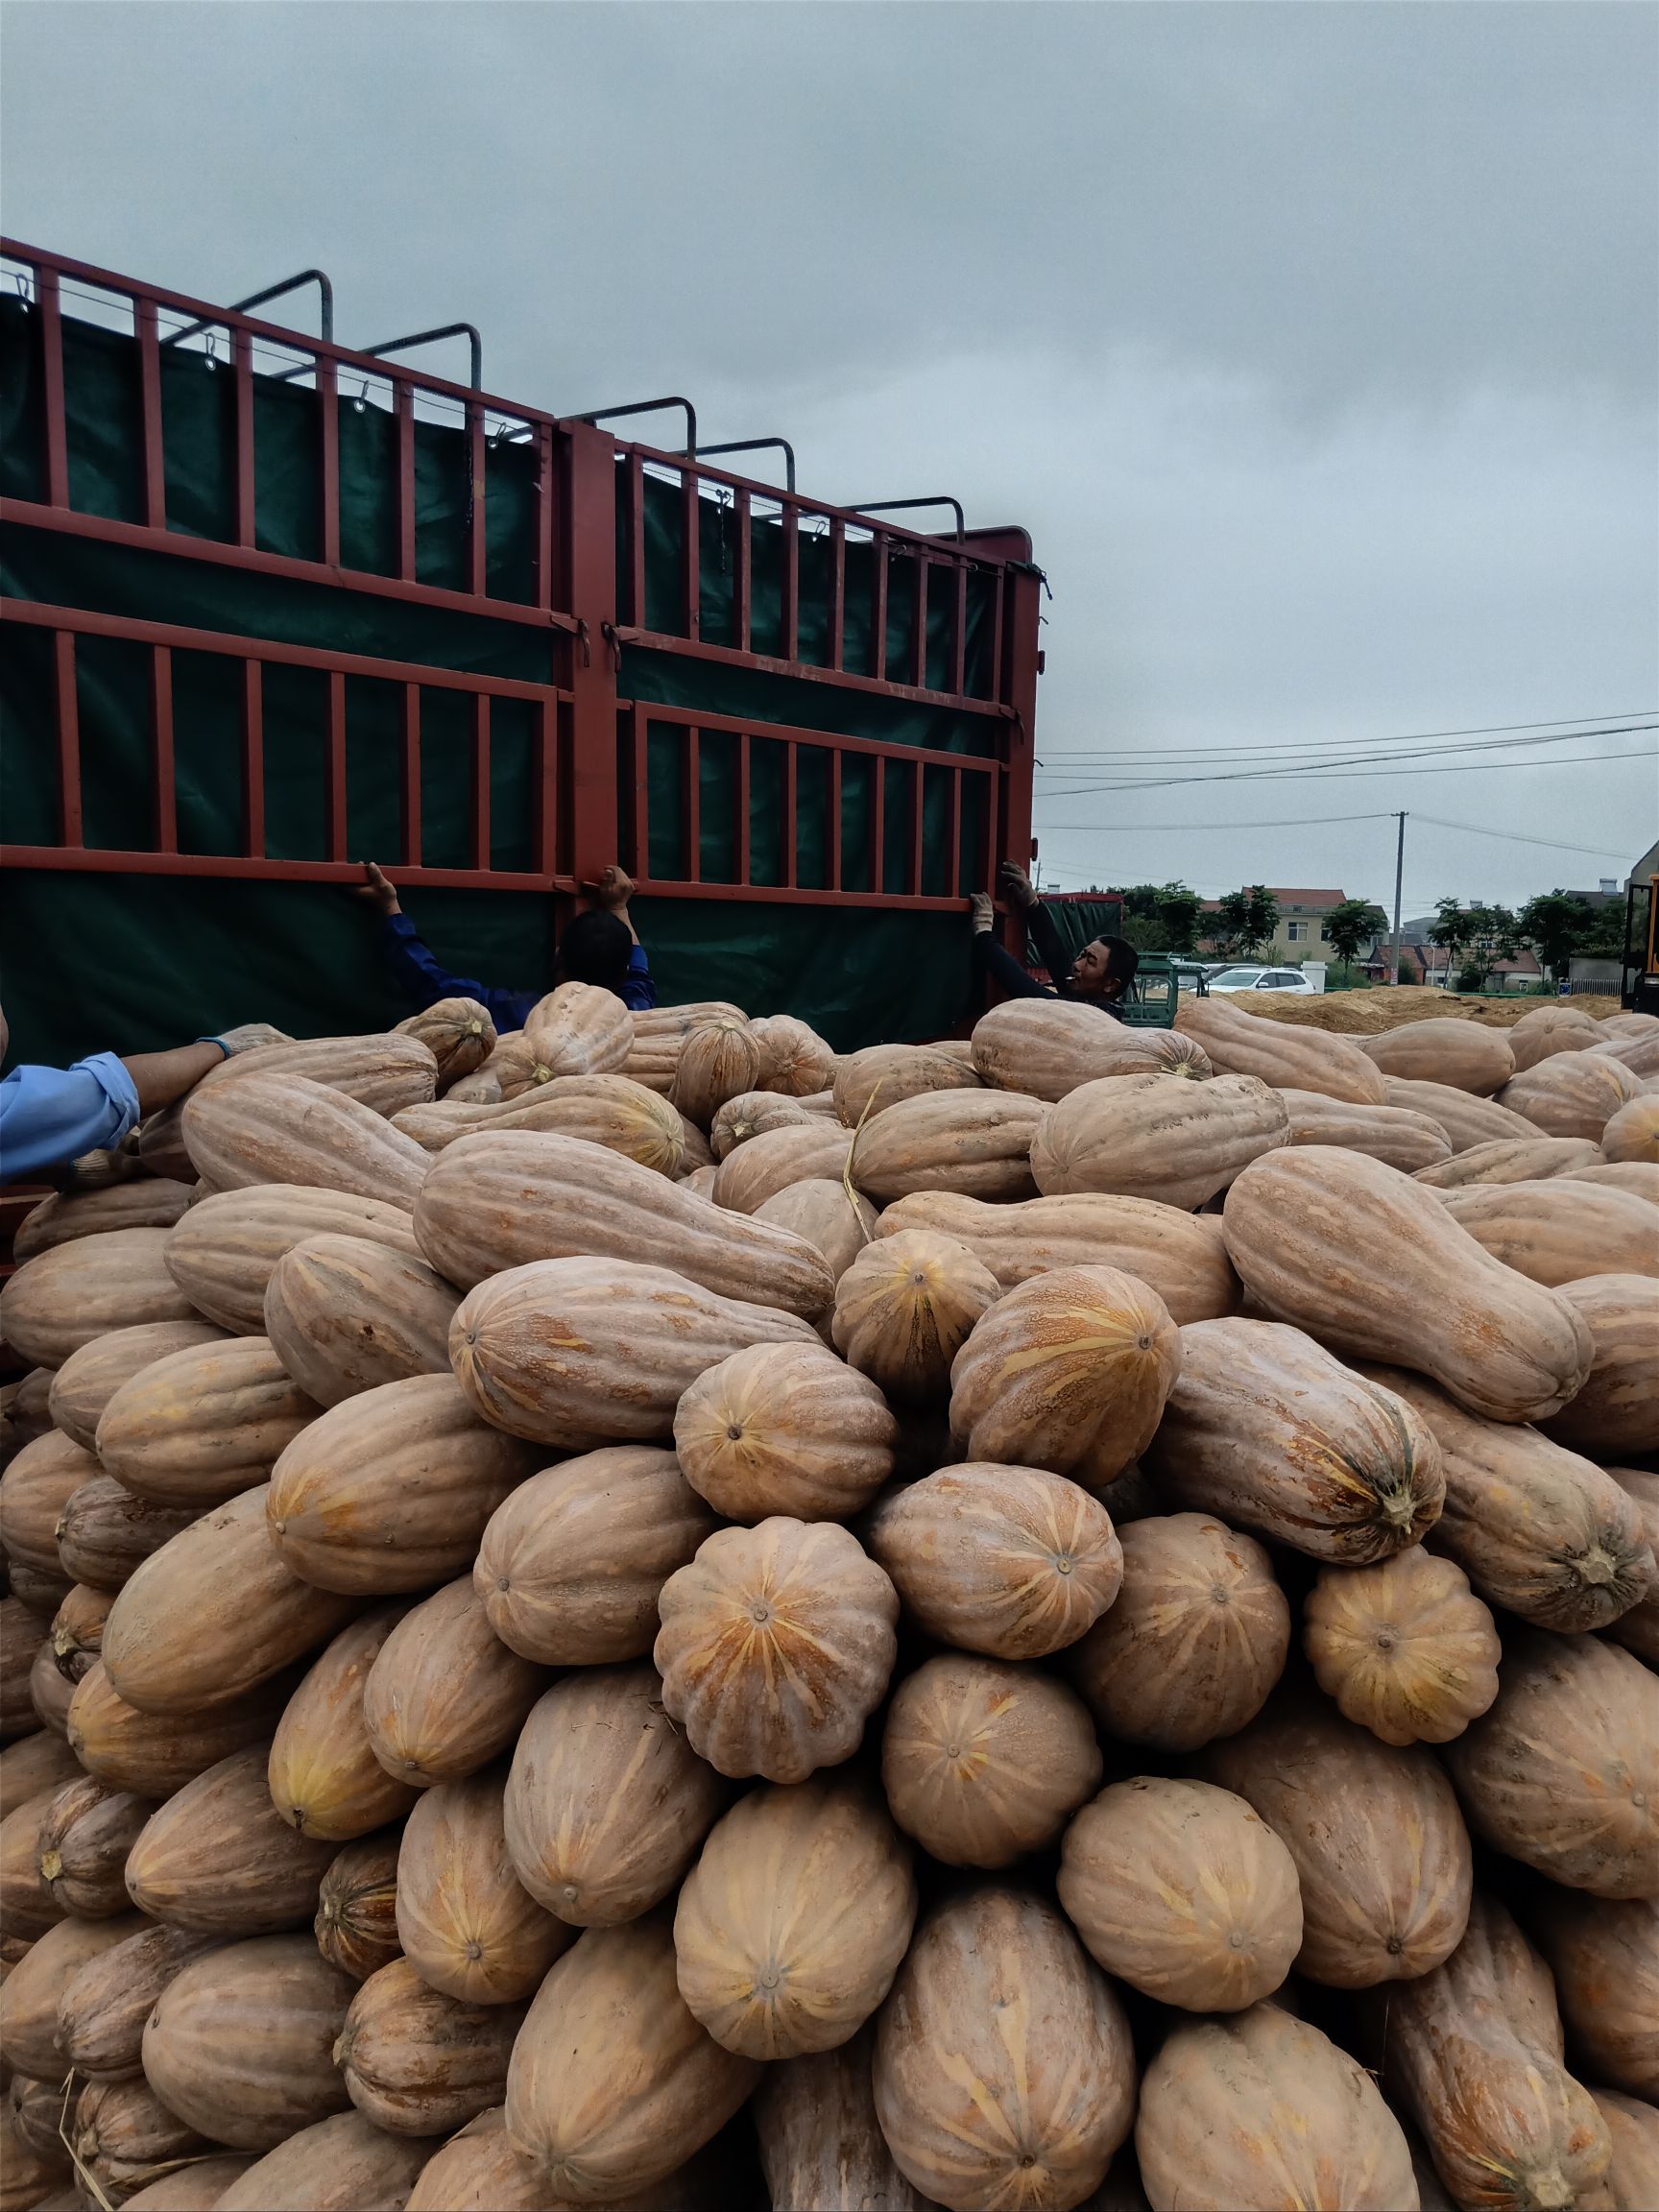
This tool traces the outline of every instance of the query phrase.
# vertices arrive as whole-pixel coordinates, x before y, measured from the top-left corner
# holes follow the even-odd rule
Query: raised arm
[[[636,885],[619,864],[609,864],[596,882],[589,887],[599,907],[615,915],[628,927],[634,948],[620,993],[625,1003],[636,1012],[656,1007],[657,996],[649,962],[631,915],[629,902]]]
[[[484,1004],[500,1031],[519,1030],[538,995],[497,988],[447,972],[419,935],[412,921],[402,912],[397,888],[375,863],[365,862],[366,882],[356,895],[382,916],[387,955],[398,982],[418,1007],[424,1008],[445,998],[466,997]]]

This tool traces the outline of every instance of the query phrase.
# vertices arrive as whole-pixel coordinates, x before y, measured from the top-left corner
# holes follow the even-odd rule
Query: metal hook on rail
[[[966,531],[964,511],[960,502],[950,495],[931,495],[918,498],[849,503],[849,512],[860,514],[870,514],[942,506],[951,508],[956,523],[956,537],[959,543],[965,539]]]
[[[686,442],[683,450],[694,460],[698,452],[695,409],[689,399],[680,396],[665,396],[654,399],[604,408],[576,415],[573,420],[591,424],[596,424],[613,420],[674,408],[683,409],[685,416]]]

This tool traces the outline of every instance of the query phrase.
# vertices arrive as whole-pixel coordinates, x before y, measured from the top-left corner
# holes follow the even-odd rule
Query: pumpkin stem
[[[1392,1527],[1409,1530],[1416,1517],[1416,1500],[1408,1489],[1394,1488],[1383,1494],[1380,1501],[1383,1518]]]
[[[1529,2184],[1529,2194],[1538,2212],[1571,2212],[1578,2194],[1557,2167],[1552,2168],[1532,2177]]]
[[[1617,1564],[1605,1548],[1599,1544],[1588,1549],[1575,1563],[1575,1571],[1583,1584],[1603,1585],[1614,1580],[1618,1572]]]

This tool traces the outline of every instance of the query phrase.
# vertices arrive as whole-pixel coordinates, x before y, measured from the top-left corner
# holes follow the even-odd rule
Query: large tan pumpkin
[[[554,1078],[555,1069],[545,1061],[523,1030],[498,1033],[496,1045],[473,1076],[457,1085],[450,1098],[469,1104],[516,1102],[540,1090]]]
[[[1647,1274],[1602,1272],[1574,1280],[1561,1293],[1587,1329],[1594,1350],[1588,1377],[1569,1404],[1547,1422],[1547,1432],[1556,1440],[1603,1459],[1620,1459],[1659,1451],[1659,1283]]]
[[[757,1133],[727,1155],[716,1170],[710,1193],[716,1206],[746,1216],[757,1215],[762,1206],[794,1184],[808,1180],[829,1179],[840,1182],[847,1174],[854,1142],[853,1133],[820,1118],[802,1115],[795,1123]]]
[[[1385,1102],[1389,1107],[1418,1113],[1433,1120],[1445,1133],[1455,1154],[1485,1142],[1536,1136],[1536,1128],[1522,1116],[1487,1098],[1480,1098],[1443,1082],[1407,1079],[1384,1074]]]
[[[128,1702],[150,1715],[193,1715],[234,1701],[330,1638],[356,1610],[351,1599],[302,1581],[289,1570],[273,1540],[266,1514],[271,1485],[261,1485],[203,1515],[142,1563],[118,1594],[105,1624],[101,1660],[112,1688]]]
[[[1517,1070],[1528,1070],[1552,1055],[1597,1049],[1604,1040],[1601,1025],[1582,1009],[1569,1004],[1548,1003],[1527,1010],[1507,1031]]]
[[[416,1231],[430,1264],[464,1289],[527,1262],[589,1256],[674,1270],[714,1293],[813,1316],[828,1308],[833,1290],[823,1257],[805,1241],[729,1211],[714,1211],[649,1168],[571,1137],[486,1133],[452,1144],[435,1161],[416,1213]]]
[[[330,2054],[354,1990],[349,1979],[325,1962],[309,1935],[255,1938],[217,1950],[184,1967],[161,1993],[143,2032],[143,2068],[151,2086],[167,2105],[211,2140],[247,2151],[269,2151],[301,2128],[348,2106],[348,2093]]]
[[[1289,1643],[1289,1610],[1262,1546],[1205,1514],[1154,1514],[1118,1528],[1123,1562],[1122,1586],[1114,1604],[1067,1656],[1067,1671],[1104,1728],[1113,1737],[1172,1752],[1186,1752],[1244,1726],[1258,1713],[1284,1670]]]
[[[254,1077],[299,1077],[334,1092],[383,1118],[433,1097],[439,1072],[436,1055],[427,1043],[404,1025],[392,1032],[297,1040],[286,1039],[242,1051],[209,1072],[190,1094],[190,1099],[218,1095],[227,1086]]]
[[[506,1843],[516,1873],[530,1895],[572,1926],[613,1925],[637,1918],[673,1892],[731,1794],[723,1781],[694,1751],[664,1710],[661,1684],[652,1666],[578,1670],[545,1693],[526,1719],[514,1751],[504,1808]]]
[[[1631,1101],[1618,1110],[1604,1126],[1599,1141],[1604,1159],[1611,1164],[1659,1164],[1659,1097],[1650,1094]]]
[[[1422,1747],[1387,1748],[1321,1701],[1281,1698],[1238,1735],[1207,1746],[1198,1764],[1203,1778],[1244,1797],[1286,1844],[1297,1865],[1305,1924],[1297,1968],[1312,1980],[1347,1989],[1411,1979],[1441,1963],[1460,1940],[1468,1918],[1472,1883],[1471,1846],[1454,1793],[1432,1754]]]
[[[1614,1273],[1659,1276],[1659,1223],[1649,1203],[1625,1191],[1574,1183],[1559,1177],[1542,1181],[1475,1186],[1446,1190],[1442,1201],[1450,1214],[1493,1257],[1537,1283],[1556,1288],[1589,1276]]]
[[[275,1552],[289,1570],[324,1590],[363,1596],[428,1589],[469,1567],[490,1514],[534,1469],[537,1455],[523,1444],[478,1420],[469,1396],[451,1375],[429,1375],[389,1383],[356,1395],[328,1409],[289,1445],[277,1461],[269,1486],[268,1523]]]
[[[481,1066],[493,1048],[497,1032],[488,1009],[479,1001],[465,996],[441,999],[397,1024],[395,1033],[412,1036],[424,1045],[436,1062],[438,1089],[442,1092]]]
[[[786,1015],[776,1015],[756,1020],[752,1026],[762,1046],[764,1057],[763,1089],[782,1094],[798,1096],[819,1094],[832,1083],[837,1059],[832,1049],[806,1022]]]
[[[1383,1075],[1355,1040],[1303,1024],[1281,1022],[1243,1008],[1226,998],[1181,995],[1175,1022],[1175,1029],[1202,1044],[1218,1074],[1250,1074],[1275,1087],[1316,1092],[1355,1104],[1385,1104]]]
[[[883,1695],[894,1665],[899,1598],[887,1575],[842,1526],[774,1516],[750,1528],[720,1528],[662,1587],[654,1653],[667,1713],[685,1727],[692,1748],[723,1774],[799,1783],[820,1767],[838,1764],[857,1749],[866,1720]]]
[[[1623,2207],[1659,2202],[1659,2110],[1651,2103],[1598,2087],[1590,2093],[1610,2136],[1611,2153],[1608,2179],[1614,2197]]]
[[[266,1778],[268,1752],[262,1743],[235,1753],[189,1782],[155,1814],[130,1851],[125,1881],[132,1902],[154,1918],[227,1940],[274,1934],[309,1926],[317,1909],[319,1887],[333,1855],[333,1846],[295,1832],[272,1801]]]
[[[56,2037],[60,2067],[66,2063],[81,2075],[96,2079],[116,2079],[139,2072],[143,2028],[157,1997],[183,1967],[220,1945],[218,1937],[145,1922],[114,1945],[86,1960],[63,1979],[58,1999]]]
[[[41,1885],[62,1913],[84,1919],[107,1918],[131,1910],[123,1874],[129,1853],[155,1808],[150,1800],[111,1790],[88,1775],[65,1784],[54,1796],[37,1832],[36,1861]]]
[[[92,2082],[82,2089],[67,2119],[65,2133],[73,2144],[78,2172],[88,2196],[95,2188],[111,2202],[123,2202],[136,2186],[195,2156],[208,2154],[214,2146],[169,2111],[141,2080],[124,2082]]]
[[[944,1190],[987,1200],[1017,1200],[1034,1195],[1029,1155],[1032,1139],[1046,1111],[1040,1102],[1012,1092],[929,1092],[896,1102],[871,1118],[854,1139],[849,1171],[853,1183],[882,1204],[920,1190]]]
[[[1603,1162],[1566,1170],[1562,1180],[1619,1190],[1639,1197],[1650,1205],[1659,1206],[1659,1165],[1643,1162]]]
[[[868,2028],[832,2050],[769,2064],[751,2105],[764,2176],[772,2204],[782,2207],[853,2206],[881,2207],[881,2212],[923,2212],[922,2201],[894,2164],[877,2118],[872,2080],[874,2029]]]
[[[676,1176],[686,1163],[684,1122],[672,1105],[648,1088],[617,1073],[557,1076],[507,1100],[465,1104],[454,1098],[398,1115],[395,1125],[434,1154],[467,1135],[491,1132],[553,1133],[604,1146],[667,1176]]]
[[[138,1496],[111,1476],[97,1476],[79,1485],[66,1503],[58,1523],[58,1552],[63,1574],[107,1595],[118,1592],[141,1564],[198,1517],[199,1507],[159,1504]],[[14,1580],[22,1570],[13,1566]]]
[[[1611,2139],[1591,2097],[1565,2070],[1549,1976],[1501,1906],[1485,1896],[1476,1902],[1466,1938],[1445,1964],[1392,1992],[1382,2029],[1383,2084],[1424,2133],[1439,2176],[1458,2204],[1592,2206],[1615,2201],[1602,2188],[1611,2163]]]
[[[366,1238],[320,1236],[295,1247],[279,1260],[267,1286],[263,1315],[271,1347],[300,1389],[318,1406],[333,1406],[367,1389],[420,1375],[448,1372],[447,1339],[460,1293],[424,1262]]]
[[[1361,1049],[1384,1074],[1410,1080],[1439,1083],[1479,1096],[1492,1096],[1515,1072],[1516,1061],[1506,1033],[1456,1017],[1407,1022],[1358,1041]]]
[[[4,1913],[5,1962],[12,1965],[44,1931],[64,1918],[64,1911],[52,1898],[39,1876],[39,1840],[56,1793],[55,1788],[35,1792],[8,1808],[0,1825],[0,1909]]]
[[[218,1340],[174,1352],[142,1370],[112,1395],[99,1424],[97,1450],[106,1470],[142,1497],[161,1503],[205,1510],[265,1481],[281,1452],[318,1416],[318,1407],[292,1380],[269,1338],[251,1336]]]
[[[778,1512],[803,1520],[847,1520],[871,1500],[892,1475],[898,1426],[876,1384],[821,1346],[757,1345],[733,1355],[694,1381],[680,1400],[674,1418],[674,1445],[687,1483],[725,1519],[755,1523]]]
[[[841,1122],[850,1129],[870,1122],[903,1100],[932,1093],[979,1090],[982,1082],[974,1068],[943,1047],[879,1044],[841,1057],[832,1081],[834,1106]]]
[[[709,1134],[709,1146],[715,1161],[722,1164],[734,1149],[762,1134],[781,1129],[810,1127],[815,1118],[795,1097],[764,1090],[739,1094],[721,1105],[713,1116]]]
[[[870,1377],[890,1400],[908,1406],[947,1396],[951,1363],[977,1319],[1001,1294],[996,1276],[960,1243],[926,1230],[906,1230],[867,1245],[837,1282],[830,1329],[835,1347],[852,1366]]]
[[[112,1787],[158,1799],[169,1796],[196,1775],[237,1749],[270,1737],[292,1683],[279,1678],[224,1705],[184,1716],[141,1712],[115,1694],[101,1660],[74,1689],[67,1720],[67,1743],[86,1771]]]
[[[216,2212],[263,2212],[277,2204],[289,2212],[347,2212],[353,2207],[401,2204],[426,2160],[429,2144],[390,2134],[355,2111],[334,2115],[301,2130],[254,2163],[216,2200]]]
[[[1446,1162],[1453,1155],[1450,1141],[1438,1122],[1424,1115],[1393,1106],[1358,1105],[1334,1099],[1321,1094],[1286,1089],[1279,1091],[1289,1118],[1290,1144],[1332,1144],[1359,1151],[1408,1173]]]
[[[805,1238],[823,1253],[836,1284],[876,1233],[877,1212],[868,1200],[855,1191],[850,1194],[843,1180],[810,1176],[791,1184],[765,1199],[755,1211],[754,1218]]]
[[[362,1694],[362,1719],[374,1755],[389,1774],[417,1788],[467,1776],[486,1765],[513,1743],[524,1719],[546,1683],[546,1672],[494,1637],[471,1575],[465,1574],[415,1606],[395,1625],[369,1671]]]
[[[94,1920],[62,1918],[37,1935],[0,1984],[0,2032],[10,2067],[36,2080],[61,2080],[62,2068],[56,2043],[59,1997],[65,1984],[84,1964],[139,1933],[144,1923],[136,1911]]]
[[[744,1017],[715,1016],[695,1024],[685,1034],[676,1062],[670,1096],[677,1109],[701,1129],[707,1130],[716,1110],[728,1099],[759,1088],[770,1062],[768,1052]]]
[[[1153,2212],[1183,2212],[1188,2204],[1225,2206],[1232,2212],[1281,2212],[1288,2204],[1318,2212],[1414,2212],[1420,2200],[1408,2146],[1400,2126],[1364,2068],[1316,2028],[1273,2004],[1263,2003],[1230,2018],[1186,2023],[1171,2032],[1145,2072],[1134,2138],[1142,2177]]]
[[[575,1940],[576,1931],[536,1903],[517,1879],[506,1844],[503,1811],[505,1769],[497,1767],[460,1781],[442,1784],[423,1793],[407,1819],[398,1855],[397,1885],[397,1927],[403,1953],[421,1979],[434,1988],[468,2005],[506,2005],[527,2001],[553,1961]]]
[[[879,2124],[899,2167],[923,2197],[966,2212],[1076,2204],[1097,2187],[1130,2128],[1136,2098],[1129,2030],[1120,2003],[1055,1908],[1030,1893],[988,1884],[940,1906],[925,1920],[878,2021],[874,2083]]]
[[[169,1273],[164,1255],[176,1231],[157,1226],[116,1230],[53,1246],[19,1266],[0,1292],[0,1333],[15,1357],[31,1366],[57,1369],[75,1352],[100,1335],[140,1325],[199,1318],[184,1292]]]
[[[139,1176],[103,1189],[57,1191],[37,1203],[17,1226],[12,1245],[13,1259],[19,1266],[43,1252],[78,1238],[133,1227],[165,1228],[178,1221],[195,1195],[190,1183],[151,1176]]]
[[[1189,1083],[1166,1073],[1106,1078],[1083,1085],[1048,1110],[1030,1144],[1031,1171],[1040,1190],[1048,1196],[1095,1191],[1136,1197],[1191,1211],[1226,1188],[1249,1162],[1290,1142],[1288,1117],[1279,1094],[1252,1076],[1229,1076],[1203,1083]]]
[[[909,1850],[880,1803],[854,1781],[822,1778],[787,1787],[765,1787],[743,1797],[712,1829],[680,1892],[674,1922],[677,1986],[692,2013],[722,2047],[748,2057],[772,2060],[828,2049],[848,2039],[881,2005],[910,1940],[918,1902]]]
[[[263,1306],[270,1276],[284,1253],[319,1234],[370,1238],[410,1258],[419,1259],[409,1209],[373,1198],[293,1184],[272,1184],[212,1194],[198,1202],[167,1238],[166,1264],[177,1285],[200,1312],[233,1333],[256,1335],[264,1334]]]
[[[1608,1900],[1551,1886],[1529,1904],[1527,1925],[1551,1970],[1563,2018],[1576,2048],[1588,2062],[1583,2072],[1652,2103],[1659,2103],[1659,1901],[1651,1899]]]
[[[975,1025],[972,1037],[973,1065],[984,1082],[998,1089],[1023,1093],[1052,1104],[1087,1081],[1133,1073],[1169,1072],[1200,1081],[1214,1071],[1202,1046],[1179,1031],[1132,1028],[1090,1007],[1056,999],[1024,998],[1011,999],[991,1009]]]
[[[429,1162],[425,1152],[377,1113],[334,1090],[299,1075],[244,1073],[196,1091],[185,1100],[181,1130],[193,1162],[215,1190],[223,1191],[251,1185],[302,1183],[412,1208]]]
[[[1283,1841],[1242,1798],[1204,1783],[1142,1777],[1110,1786],[1079,1812],[1066,1832],[1058,1879],[1059,1900],[1096,1962],[1147,1996],[1192,2012],[1238,2012],[1281,1986],[1302,1945],[1303,1918],[1296,1865]]]
[[[1076,1642],[1113,1602],[1120,1586],[1123,1555],[1106,1510],[1081,1485],[1043,1469],[968,1462],[946,1468],[891,1495],[872,1516],[867,1535],[872,1551],[892,1577],[908,1612],[931,1634],[965,1649],[1011,1660],[1039,1658]]]
[[[1473,1828],[1486,1840],[1558,1883],[1606,1898],[1659,1897],[1659,1679],[1628,1653],[1587,1636],[1562,1637],[1528,1629],[1506,1635],[1497,1702],[1443,1753]]]
[[[1057,1840],[1068,1818],[1099,1786],[1102,1757],[1086,1709],[1074,1693],[1035,1668],[948,1651],[926,1661],[898,1686],[888,1714],[882,1745],[882,1780],[895,1819],[931,1857],[950,1864],[998,1868]]]
[[[0,1542],[9,1559],[19,1561],[49,1576],[62,1576],[57,1530],[66,1506],[82,1486],[101,1474],[98,1458],[54,1430],[23,1446],[0,1478]]]
[[[505,2099],[508,2138],[538,2169],[548,2203],[614,2201],[661,2180],[680,2167],[739,2109],[761,2076],[759,2063],[724,2049],[695,2020],[676,1987],[674,1944],[664,1916],[655,1915],[627,1928],[591,1929],[553,1966],[532,2005],[513,2053]]]
[[[401,1953],[396,1922],[397,1878],[400,1833],[395,1827],[345,1846],[331,1862],[320,1887],[314,1933],[321,1957],[360,1983]]]
[[[602,987],[575,981],[562,984],[537,1001],[524,1019],[524,1037],[556,1075],[602,1072],[621,1067],[634,1044],[633,1013],[613,992]]]
[[[1301,1330],[1270,1322],[1236,1318],[1195,1323],[1181,1332],[1182,1365],[1161,1426],[1145,1455],[1145,1469],[1167,1503],[1183,1509],[1227,1513],[1248,1528],[1318,1558],[1359,1566],[1418,1542],[1439,1518],[1445,1495],[1438,1445],[1431,1430],[1397,1395],[1356,1375]]]
[[[1497,1695],[1500,1645],[1493,1618],[1456,1564],[1415,1546],[1379,1563],[1355,1569],[1326,1567],[1306,1602],[1304,1646],[1320,1686],[1348,1719],[1367,1728],[1386,1744],[1449,1741],[1490,1706]]]
[[[1386,1360],[1427,1373],[1472,1409],[1498,1420],[1526,1421],[1553,1413],[1578,1391],[1590,1367],[1590,1332],[1562,1293],[1530,1284],[1493,1259],[1449,1217],[1440,1199],[1404,1175],[1361,1155],[1324,1147],[1300,1147],[1259,1161],[1244,1170],[1228,1195],[1223,1220],[1230,1256],[1247,1288],[1272,1318],[1295,1324],[1340,1353]]]
[[[375,2125],[398,2134],[427,2137],[447,2134],[502,2098],[513,2040],[524,2014],[518,2005],[465,2003],[427,1984],[406,1959],[399,1959],[375,1971],[355,1992],[332,2053],[353,2104]]]
[[[1588,1140],[1534,1136],[1479,1143],[1455,1154],[1452,1159],[1413,1172],[1417,1181],[1444,1192],[1472,1187],[1510,1185],[1527,1182],[1539,1182],[1571,1173],[1602,1161],[1599,1148]]]
[[[1142,1280],[1115,1268],[1092,1266],[1052,1270],[1007,1292],[978,1320],[952,1362],[950,1421],[967,1459],[1043,1468],[1092,1483],[1108,1482],[1143,1453],[1156,1431],[1181,1370],[1182,1337],[1162,1300]]]
[[[1630,1650],[1659,1671],[1659,1574],[1646,1595],[1608,1626],[1610,1639]],[[1659,1470],[1611,1467],[1604,1470],[1629,1497],[1636,1507],[1647,1542],[1659,1563]]]
[[[178,1351],[222,1341],[225,1333],[208,1321],[196,1319],[146,1324],[96,1337],[76,1353],[51,1377],[49,1403],[53,1426],[85,1450],[94,1450],[98,1421],[112,1395],[148,1366]]]
[[[1592,1051],[1557,1053],[1511,1078],[1499,1094],[1499,1102],[1521,1114],[1548,1136],[1599,1142],[1607,1122],[1624,1106],[1643,1095],[1643,1079],[1612,1055]]]
[[[267,1774],[270,1797],[281,1817],[305,1836],[338,1843],[364,1836],[407,1813],[415,1799],[415,1790],[380,1764],[365,1722],[365,1685],[374,1663],[408,1608],[396,1602],[373,1607],[340,1631],[313,1665],[286,1705],[270,1750]]]
[[[1575,1633],[1602,1627],[1628,1611],[1653,1585],[1648,1542],[1640,1509],[1611,1476],[1531,1427],[1482,1421],[1418,1376],[1390,1369],[1371,1370],[1420,1414],[1439,1441],[1447,1502],[1432,1541],[1460,1565],[1480,1596],[1539,1626]]]
[[[874,1228],[878,1239],[920,1230],[956,1240],[992,1272],[1004,1291],[1056,1268],[1108,1266],[1137,1277],[1158,1294],[1178,1326],[1236,1310],[1240,1289],[1227,1258],[1219,1222],[1210,1216],[1191,1215],[1158,1201],[1093,1192],[995,1205],[949,1192],[924,1192],[899,1200],[882,1212]]]
[[[406,2212],[541,2212],[546,2193],[530,2162],[515,2150],[506,2134],[504,2106],[487,2108],[435,2152],[425,2144],[426,2162],[407,2200]]]
[[[570,1258],[517,1266],[478,1285],[460,1305],[451,1333],[451,1360],[467,1398],[484,1419],[512,1434],[575,1451],[614,1442],[658,1440],[667,1436],[680,1397],[704,1370],[752,1343],[804,1344],[819,1341],[806,1322],[776,1309],[722,1296],[665,1268],[614,1260]]]

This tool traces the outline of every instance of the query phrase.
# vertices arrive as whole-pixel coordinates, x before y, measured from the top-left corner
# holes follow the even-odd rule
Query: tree
[[[1458,973],[1457,987],[1460,991],[1480,991],[1489,973],[1499,961],[1516,957],[1524,940],[1517,916],[1505,906],[1473,903],[1460,912],[1468,956]]]
[[[1533,897],[1521,911],[1517,924],[1523,939],[1535,952],[1541,967],[1558,980],[1567,973],[1573,953],[1583,950],[1596,930],[1598,916],[1585,898],[1559,888]]]
[[[1142,884],[1119,892],[1125,918],[1123,933],[1138,950],[1190,955],[1194,949],[1202,915],[1202,902],[1198,894],[1178,880],[1162,885]]]
[[[1279,902],[1263,887],[1256,884],[1224,895],[1218,902],[1215,926],[1211,935],[1217,948],[1227,955],[1239,954],[1247,956],[1259,954],[1272,938],[1279,919]]]
[[[1428,941],[1446,952],[1448,971],[1455,962],[1463,947],[1469,943],[1471,932],[1468,914],[1455,898],[1445,898],[1436,902],[1435,921],[1426,932]]]
[[[1341,962],[1350,965],[1358,959],[1361,945],[1376,937],[1387,925],[1383,911],[1375,903],[1356,899],[1344,901],[1330,912],[1324,923],[1324,936]]]

